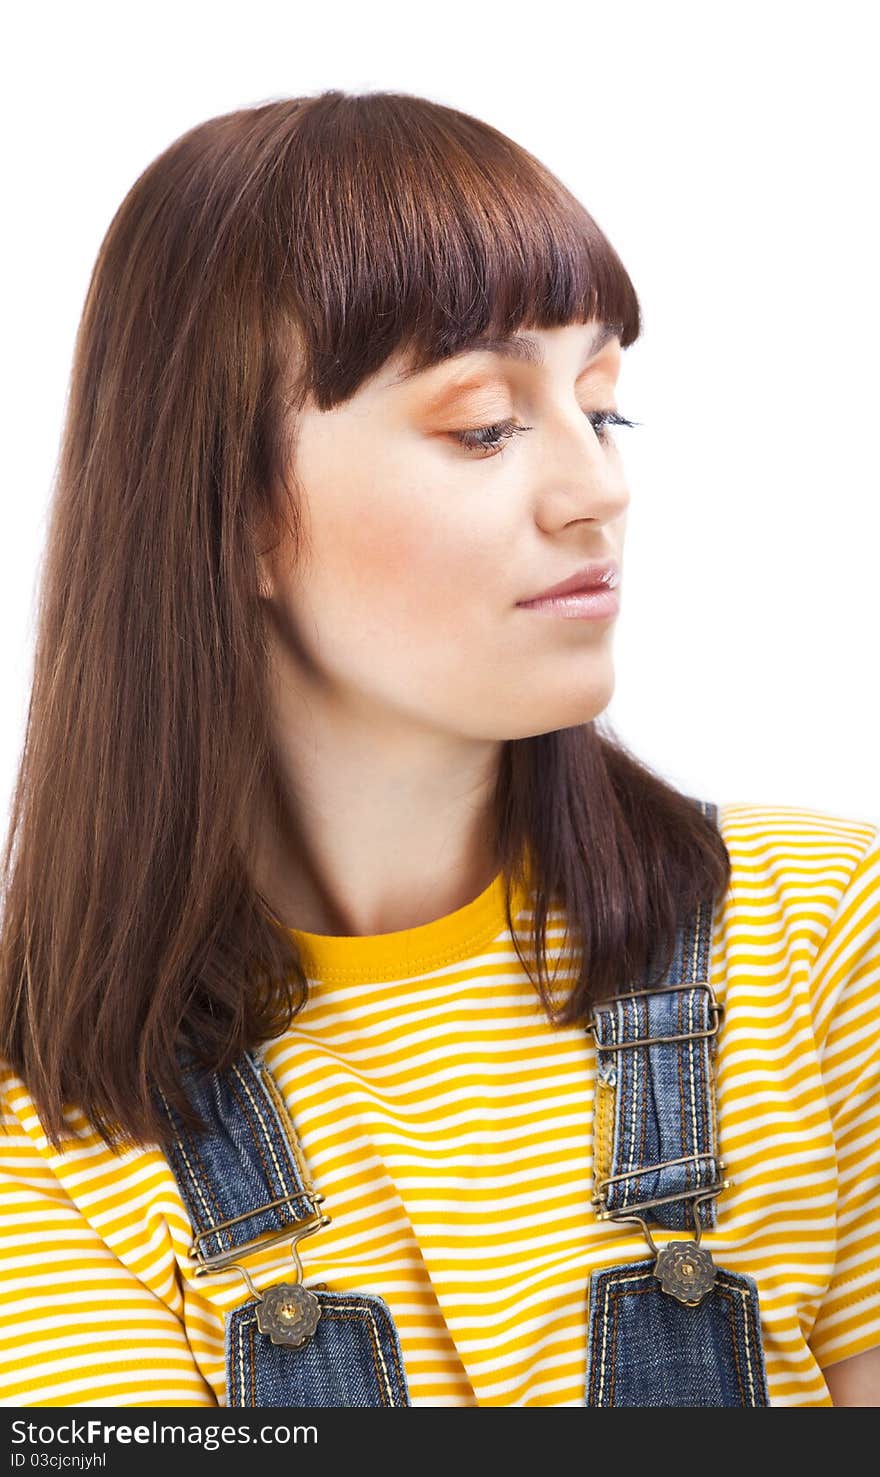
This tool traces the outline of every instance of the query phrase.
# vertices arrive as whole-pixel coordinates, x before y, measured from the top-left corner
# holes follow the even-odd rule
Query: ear
[[[275,597],[275,583],[269,555],[257,555],[258,570],[258,591],[260,599],[270,601]]]
[[[252,532],[253,548],[257,567],[258,593],[261,600],[273,600],[277,590],[277,566],[278,556],[277,531],[271,526],[267,518],[262,518]]]
[[[278,599],[279,592],[283,592],[299,562],[304,537],[300,521],[293,524],[263,516],[253,534],[253,549],[257,567],[259,598],[270,602]]]

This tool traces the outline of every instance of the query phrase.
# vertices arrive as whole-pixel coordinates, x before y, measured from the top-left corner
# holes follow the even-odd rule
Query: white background
[[[688,792],[718,801],[805,806],[880,822],[877,653],[880,568],[877,161],[876,5],[843,0],[831,5],[745,0],[731,6],[675,0],[654,3],[430,4],[190,4],[106,5],[79,2],[21,7],[7,24],[2,126],[7,223],[0,246],[6,291],[0,527],[0,804],[8,808],[28,701],[39,568],[76,328],[95,255],[114,211],[140,171],[175,137],[200,120],[243,105],[330,88],[415,92],[482,116],[544,160],[583,201],[623,257],[644,306],[644,338],[625,355],[618,404],[642,428],[618,433],[631,487],[623,603],[614,638],[617,684],[608,717],[635,752]]]

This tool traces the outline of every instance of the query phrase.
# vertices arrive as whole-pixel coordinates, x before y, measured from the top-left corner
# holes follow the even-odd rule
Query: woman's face
[[[519,606],[594,560],[621,560],[628,496],[619,450],[595,412],[613,411],[622,350],[615,336],[601,344],[596,323],[516,334],[539,349],[543,363],[479,349],[401,379],[405,361],[396,355],[346,403],[325,413],[309,405],[300,416],[294,471],[308,537],[304,566],[277,576],[268,589],[282,623],[291,620],[336,703],[468,738],[503,740],[529,736],[588,721],[605,709],[613,691],[612,640],[615,618],[573,619]],[[497,426],[504,421],[529,429],[499,440]],[[300,669],[296,685],[308,692],[308,676]]]

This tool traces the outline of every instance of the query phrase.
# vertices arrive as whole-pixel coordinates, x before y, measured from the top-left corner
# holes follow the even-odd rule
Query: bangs
[[[312,100],[301,114],[297,151],[305,174],[295,182],[296,216],[286,240],[283,278],[291,312],[301,335],[303,388],[324,411],[345,400],[391,356],[401,351],[410,372],[417,372],[462,351],[483,334],[503,338],[522,328],[542,329],[596,320],[612,327],[625,348],[639,336],[640,310],[634,287],[617,253],[583,206],[536,158],[490,125],[461,112],[403,94],[378,93],[352,96],[333,92]]]

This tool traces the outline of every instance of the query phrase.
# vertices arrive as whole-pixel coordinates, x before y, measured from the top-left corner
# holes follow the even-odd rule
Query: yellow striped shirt
[[[413,1405],[583,1405],[585,1370],[585,1293],[590,1270],[649,1254],[639,1227],[596,1221],[591,1203],[594,1042],[581,1027],[551,1027],[512,947],[499,880],[456,913],[399,933],[349,939],[296,932],[311,980],[310,998],[288,1032],[264,1048],[332,1223],[300,1246],[306,1283],[383,1295],[398,1326]],[[756,1277],[771,1405],[831,1405],[821,1367],[880,1344],[880,832],[875,824],[801,808],[723,805],[718,819],[734,865],[730,889],[717,913],[710,978],[725,1012],[718,1044],[719,1149],[733,1183],[718,1199],[718,1226],[702,1236],[717,1263]],[[190,1225],[167,1160],[155,1146],[114,1156],[75,1109],[67,1113],[79,1141],[61,1156],[50,1150],[22,1080],[2,1064],[0,1087],[7,1132],[0,1137],[2,1269],[0,1287],[0,1399],[9,1405],[225,1405],[223,1314],[251,1297],[238,1271],[194,1279]],[[260,1291],[291,1271],[285,1243],[247,1260],[254,1284]],[[562,918],[553,913],[547,937],[562,945]],[[529,896],[517,898],[518,931],[528,922]],[[678,1234],[655,1227],[657,1245]]]

